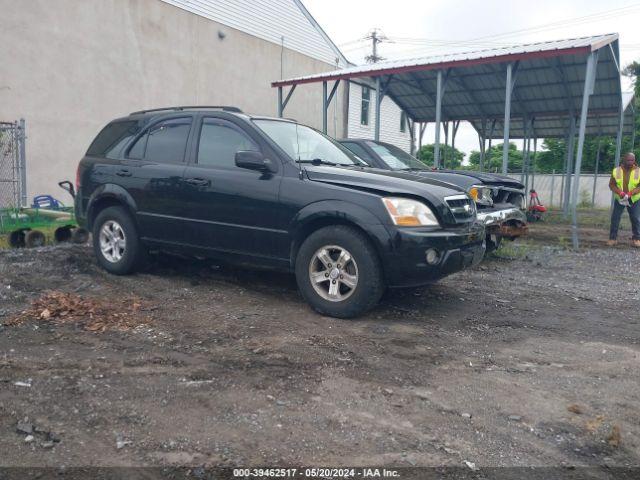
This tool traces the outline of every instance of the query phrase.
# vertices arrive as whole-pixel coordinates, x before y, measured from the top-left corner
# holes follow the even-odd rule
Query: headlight
[[[469,189],[469,193],[476,203],[484,205],[493,205],[492,193],[492,189],[488,187],[478,186],[473,186]]]
[[[394,224],[400,226],[439,226],[439,223],[431,209],[421,202],[405,198],[395,197],[390,197],[381,199]]]

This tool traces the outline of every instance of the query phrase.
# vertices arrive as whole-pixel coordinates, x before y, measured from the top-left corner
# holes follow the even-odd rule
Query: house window
[[[403,110],[401,113],[400,120],[400,132],[404,133],[405,132],[406,132],[407,123],[407,119],[406,114]]]
[[[369,125],[370,96],[370,88],[366,87],[367,86],[362,86],[362,91],[361,114],[361,125]]]

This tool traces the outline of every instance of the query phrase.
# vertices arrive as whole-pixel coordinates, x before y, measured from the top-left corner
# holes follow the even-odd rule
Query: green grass
[[[578,226],[583,227],[599,228],[608,229],[610,222],[610,209],[606,208],[579,208],[577,212],[578,214]],[[559,225],[571,225],[572,219],[570,213],[566,219],[560,210],[554,210],[548,212],[543,223]],[[630,230],[630,222],[627,214],[623,213],[620,229]]]

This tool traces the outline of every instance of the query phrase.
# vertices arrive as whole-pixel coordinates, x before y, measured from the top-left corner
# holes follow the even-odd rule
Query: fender
[[[132,196],[122,187],[115,184],[108,183],[98,186],[89,198],[87,205],[87,225],[89,229],[91,229],[94,216],[94,210],[96,205],[100,202],[106,199],[114,200],[123,205],[130,211],[135,222],[136,221],[137,205]]]
[[[376,249],[381,254],[391,245],[391,237],[386,227],[378,216],[361,206],[351,202],[335,200],[323,200],[307,205],[301,209],[292,220],[289,226],[294,245],[291,251],[292,261],[300,241],[299,235],[305,231],[306,227],[317,222],[329,224],[333,223],[342,224],[353,224],[363,230],[372,241]]]

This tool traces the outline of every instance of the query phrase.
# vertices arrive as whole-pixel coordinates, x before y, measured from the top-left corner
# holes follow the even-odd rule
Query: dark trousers
[[[632,238],[635,240],[640,240],[640,201],[637,202],[628,207],[623,206],[616,200],[614,200],[613,211],[612,210],[610,232],[609,238],[613,240],[617,238],[618,231],[621,218],[624,209],[626,208],[628,212],[632,227]]]

